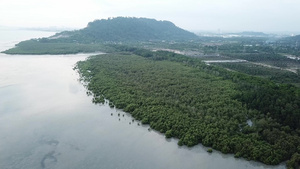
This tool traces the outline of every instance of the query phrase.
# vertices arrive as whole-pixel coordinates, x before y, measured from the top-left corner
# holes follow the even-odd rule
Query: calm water
[[[148,126],[138,126],[138,122],[128,123],[133,120],[129,115],[119,110],[109,108],[107,105],[92,105],[91,97],[87,96],[85,88],[77,80],[79,75],[71,69],[77,61],[86,59],[87,55],[25,56],[20,55],[10,56],[0,53],[0,169],[41,169],[45,168],[62,169],[220,169],[241,169],[245,168],[254,169],[262,169],[266,168],[275,169],[286,168],[282,165],[273,167],[264,165],[260,163],[246,161],[242,159],[236,159],[231,155],[223,155],[215,151],[211,154],[206,152],[207,148],[200,145],[191,148],[177,147],[177,140],[171,139],[165,139],[163,135],[153,131],[148,132]],[[20,31],[16,33],[9,31],[0,31],[0,37],[7,37],[0,40],[0,50],[8,49],[16,42],[25,38],[47,36],[52,33]]]

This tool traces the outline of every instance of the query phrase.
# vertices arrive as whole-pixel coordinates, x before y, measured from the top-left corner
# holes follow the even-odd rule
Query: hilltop
[[[142,18],[138,18],[116,17],[118,18],[96,20],[92,22],[88,23],[87,27],[83,29],[76,31],[67,31],[59,33],[50,38],[55,39],[60,39],[71,40],[84,43],[97,42],[124,42],[147,41],[173,41],[192,40],[197,39],[196,35],[180,28],[171,22],[167,21],[158,21],[154,19]]]

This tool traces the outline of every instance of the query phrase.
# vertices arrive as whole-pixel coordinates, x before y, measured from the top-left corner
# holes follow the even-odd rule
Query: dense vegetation
[[[296,36],[289,37],[283,38],[278,40],[272,44],[276,49],[277,52],[290,54],[293,55],[300,57],[300,35],[298,35]]]
[[[293,64],[300,64],[300,60],[293,60],[279,54],[268,53],[264,54],[259,53],[245,54],[229,54],[229,53],[225,55],[228,56],[232,58],[243,59],[249,61],[255,62],[264,63],[279,67],[285,68]]]
[[[277,83],[287,83],[294,84],[300,87],[300,74],[298,74],[288,71],[286,71],[278,69],[265,67],[266,66],[257,65],[250,63],[245,62],[241,63],[214,63],[214,65],[216,65],[236,71],[248,74],[250,75],[262,77],[272,80]]]
[[[289,159],[288,166],[292,168],[299,166],[300,140],[299,120],[300,111],[300,89],[290,85],[279,85],[267,80],[258,78],[235,72],[231,72],[214,66],[207,66],[197,59],[187,57],[168,52],[152,52],[142,49],[127,47],[122,47],[123,53],[94,56],[83,62],[79,62],[77,66],[83,79],[88,82],[87,88],[94,94],[94,103],[104,103],[104,98],[110,100],[110,106],[114,106],[132,114],[136,119],[140,120],[145,124],[150,124],[150,127],[165,134],[167,138],[172,137],[180,138],[178,144],[190,146],[200,143],[226,153],[234,153],[236,157],[243,157],[250,160],[255,160],[270,164],[276,164]],[[247,124],[250,119],[254,125]]]
[[[67,43],[53,43],[43,42],[43,39],[39,40],[30,40],[21,42],[17,44],[15,48],[7,49],[9,50],[4,51],[4,53],[9,54],[67,54],[86,53],[99,52],[99,51],[103,52],[112,51],[112,50],[113,49],[106,45],[100,44],[87,44]]]

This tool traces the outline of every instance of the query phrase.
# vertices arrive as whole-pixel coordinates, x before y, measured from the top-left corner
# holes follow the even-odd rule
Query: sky
[[[151,18],[159,20],[167,20],[184,29],[192,31],[210,31],[214,32],[243,31],[276,32],[300,32],[300,0],[0,0],[0,25],[11,27],[51,27],[84,28],[88,23],[97,19],[106,19],[110,17],[124,16],[129,17],[142,17]]]

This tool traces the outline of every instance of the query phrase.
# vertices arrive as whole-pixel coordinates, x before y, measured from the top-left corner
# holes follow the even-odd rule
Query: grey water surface
[[[138,121],[133,122],[130,115],[120,110],[112,109],[107,105],[93,105],[91,96],[86,96],[86,89],[78,80],[78,73],[72,69],[77,61],[86,59],[88,54],[70,55],[10,55],[0,54],[0,169],[221,169],[280,169],[285,168],[284,164],[276,166],[267,166],[260,163],[235,158],[231,155],[224,155],[216,151],[211,154],[206,152],[207,148],[200,145],[190,148],[177,146],[177,139],[167,139],[161,134],[152,130],[148,131],[149,126],[138,125]],[[26,37],[11,33],[12,42],[9,36],[1,40],[0,49],[3,50],[13,46],[18,41]],[[50,33],[35,32],[40,36],[49,36]],[[1,36],[4,31],[0,31]]]

